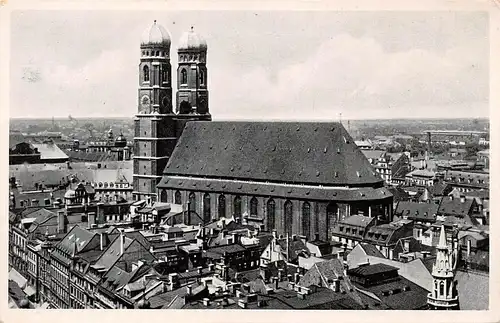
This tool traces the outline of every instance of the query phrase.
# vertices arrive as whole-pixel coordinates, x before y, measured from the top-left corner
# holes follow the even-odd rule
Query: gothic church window
[[[181,84],[187,84],[187,71],[184,69],[182,69],[181,72]]]
[[[302,208],[302,235],[307,236],[309,236],[310,230],[310,218],[311,214],[310,209],[310,205],[308,202],[304,202]]]
[[[221,194],[218,198],[218,215],[219,219],[221,218],[225,218],[226,216],[226,203],[225,196]]]
[[[162,71],[162,81],[163,83],[167,83],[167,71],[168,70],[164,69]]]
[[[250,214],[253,215],[257,215],[258,213],[258,200],[254,197],[253,196],[250,202]]]
[[[194,193],[193,192],[189,194],[189,210],[190,216],[192,212],[195,212],[196,208],[196,198]]]
[[[293,206],[291,201],[287,200],[284,205],[284,220],[285,230],[285,234],[292,234],[292,230],[293,226],[292,227],[293,221]]]
[[[240,196],[236,196],[234,199],[234,217],[236,218],[240,218],[241,216],[241,198]]]
[[[174,203],[179,205],[183,203],[182,202],[181,194],[178,190],[177,192],[176,190],[174,198]]]
[[[267,227],[268,231],[273,231],[271,230],[275,229],[275,203],[273,199],[272,198],[268,200],[267,205]]]
[[[211,208],[210,204],[211,200],[210,199],[210,195],[207,193],[205,193],[203,199],[203,221],[206,223],[210,222],[211,216]]]
[[[144,66],[143,71],[143,76],[144,82],[149,82],[150,78],[149,66],[148,68],[148,66]]]

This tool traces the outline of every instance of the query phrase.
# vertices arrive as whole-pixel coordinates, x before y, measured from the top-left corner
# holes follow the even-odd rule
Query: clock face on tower
[[[141,98],[140,105],[141,103],[141,111],[142,113],[146,113],[148,108],[149,108],[150,103],[150,99],[148,95],[143,95]]]

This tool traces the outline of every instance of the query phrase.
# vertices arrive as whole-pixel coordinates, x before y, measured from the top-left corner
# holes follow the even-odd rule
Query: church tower
[[[160,179],[168,160],[177,140],[174,116],[172,109],[172,92],[170,56],[171,38],[169,32],[155,21],[143,34],[140,49],[138,104],[138,112],[135,116],[134,154],[133,161],[133,192],[134,200],[145,200],[151,203],[157,201],[156,186]]]
[[[437,248],[436,260],[432,270],[433,282],[432,292],[428,294],[428,304],[431,310],[459,310],[459,300],[457,286],[457,282],[455,279],[455,274],[458,258],[458,245],[453,237],[451,247],[450,249],[447,243],[445,227],[441,225],[441,229],[439,241]]]
[[[194,32],[192,26],[190,31],[183,34],[179,41],[178,50],[177,88],[177,114],[182,115],[193,114],[199,116],[197,119],[210,120],[208,101],[208,79],[206,63],[207,55],[207,43],[201,36]]]

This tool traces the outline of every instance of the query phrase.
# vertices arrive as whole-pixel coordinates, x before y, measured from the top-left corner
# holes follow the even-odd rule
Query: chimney
[[[88,215],[88,229],[93,228],[93,225],[96,224],[96,212],[89,212]]]
[[[186,289],[187,295],[191,295],[192,293],[192,285],[188,285],[187,287],[186,285]]]
[[[299,281],[299,273],[298,272],[294,274],[294,282],[296,285]]]
[[[174,290],[178,285],[178,274],[176,273],[170,273],[169,276],[169,290]]]
[[[58,233],[65,233],[66,229],[65,220],[65,212],[63,211],[59,211],[58,210],[57,215]]]
[[[213,264],[209,264],[208,266],[208,270],[211,272],[214,271],[215,265]]]
[[[108,241],[108,234],[107,232],[103,232],[101,233],[100,234],[100,249],[101,251],[104,250],[107,245]]]
[[[210,299],[208,298],[203,298],[203,305],[207,307],[210,306]]]
[[[124,243],[125,237],[122,230],[121,232],[120,230],[120,255],[123,255],[124,251]]]
[[[197,268],[197,272],[200,276],[202,273],[202,267],[200,266],[198,267]]]
[[[283,281],[284,274],[284,270],[283,268],[279,268],[278,271],[278,277],[279,281]]]
[[[238,233],[232,233],[233,239],[233,243],[235,244],[239,243],[239,237]]]
[[[225,218],[221,218],[220,220],[221,224],[221,228],[224,229],[225,229],[226,225],[226,220]]]
[[[466,198],[464,197],[466,196],[460,196],[460,201],[461,203],[465,203]]]
[[[334,278],[333,287],[334,292],[339,292],[340,290],[340,281],[337,277],[335,280]]]
[[[279,281],[277,277],[273,277],[274,287],[274,289],[278,290],[276,289],[278,289],[278,285]]]
[[[274,230],[272,232],[273,239],[277,239],[277,232],[278,231]]]
[[[238,299],[238,306],[243,309],[247,308],[247,302],[243,299]]]
[[[448,196],[450,197],[450,201],[451,200],[455,199],[454,198],[453,194]]]

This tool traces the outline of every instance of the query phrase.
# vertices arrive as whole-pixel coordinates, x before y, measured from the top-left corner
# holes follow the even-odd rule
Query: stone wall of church
[[[308,238],[314,238],[317,232],[321,240],[325,240],[331,237],[332,230],[336,223],[344,219],[352,214],[351,210],[355,210],[356,208],[347,203],[324,201],[304,200],[292,199],[292,230],[291,234],[297,234],[301,235],[305,233]],[[235,213],[235,199],[238,195],[241,199],[241,214],[250,216],[245,220],[249,223],[268,231],[276,230],[278,234],[286,235],[285,210],[285,204],[288,199],[281,197],[272,197],[275,203],[275,208],[274,227],[269,227],[270,220],[268,219],[267,204],[271,197],[242,195],[228,193],[224,193],[225,201],[225,218],[231,218]],[[195,204],[194,211],[203,219],[203,198],[206,192],[182,190],[178,190],[181,196],[181,202],[187,209],[187,202],[191,193],[195,193]],[[213,220],[219,219],[219,197],[221,193],[209,192],[210,200],[210,219]],[[309,224],[309,228],[308,232],[304,232],[302,217],[304,203],[309,203],[310,209]],[[164,194],[161,189],[159,196],[163,199],[162,202],[175,203],[175,190],[165,190]],[[254,196],[257,200],[257,214],[250,214],[251,208],[251,200]],[[393,201],[378,201],[388,207]]]

